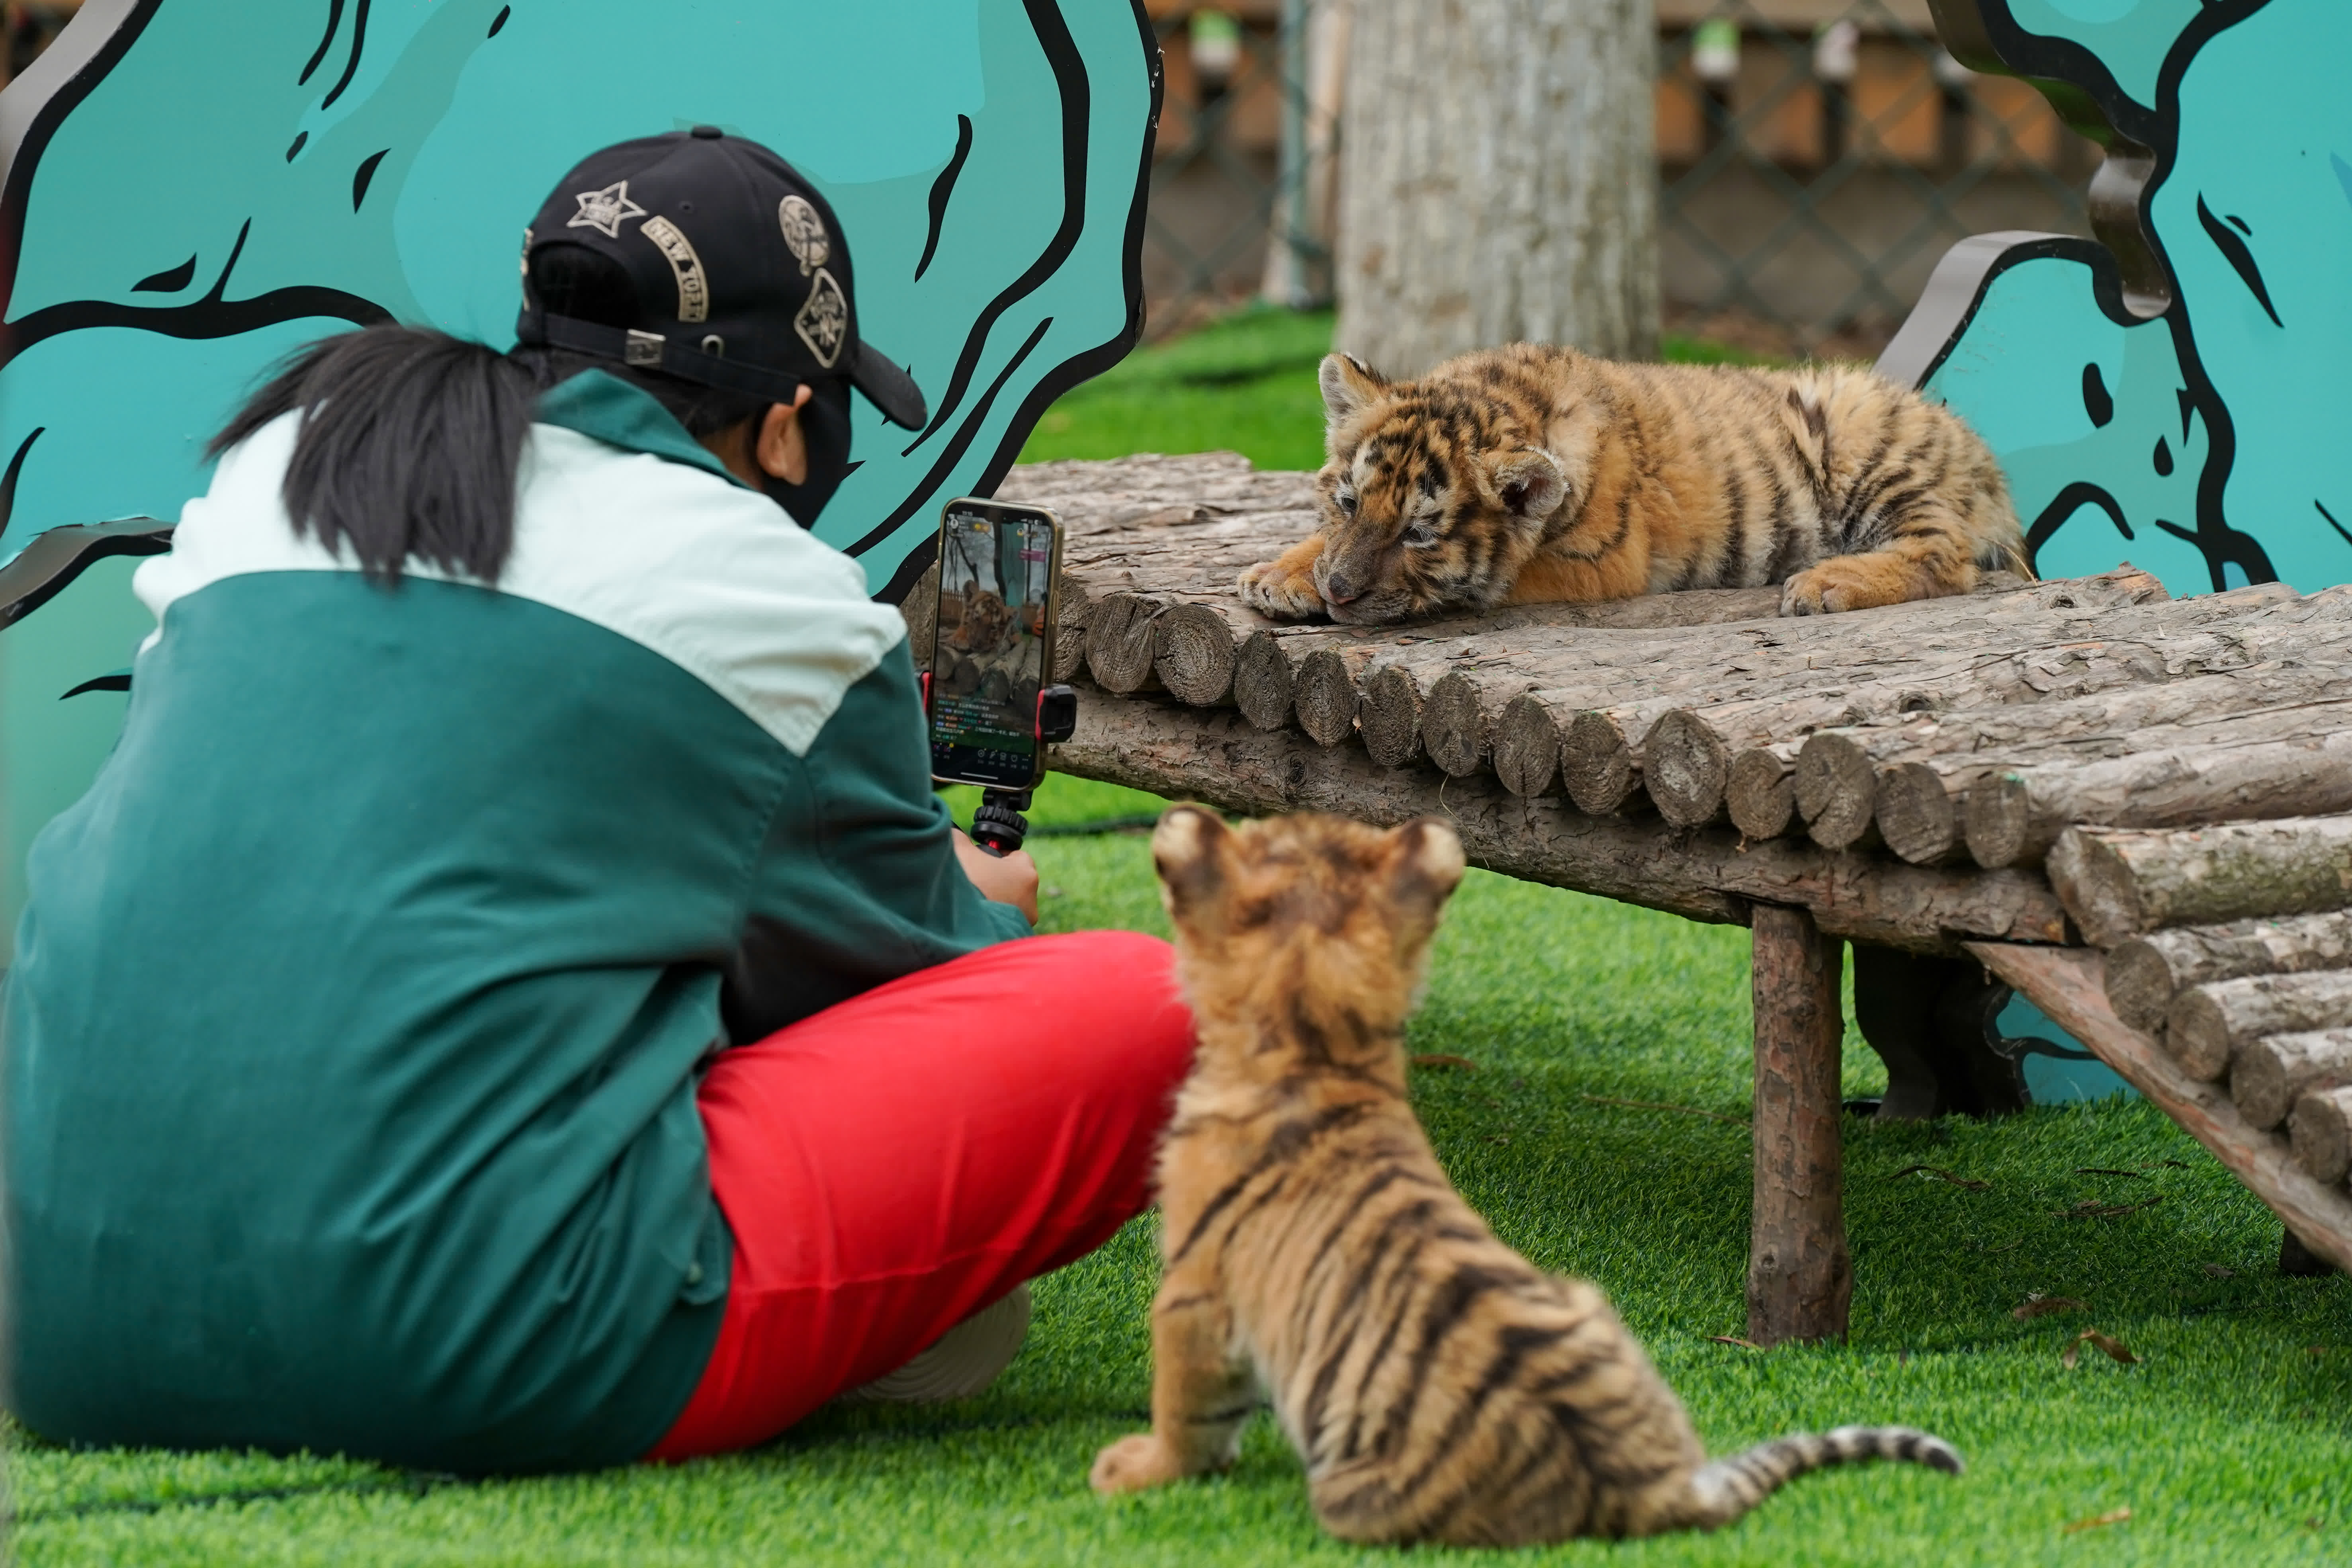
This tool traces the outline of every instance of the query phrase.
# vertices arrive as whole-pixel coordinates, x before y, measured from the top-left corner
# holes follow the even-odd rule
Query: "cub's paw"
[[[1895,604],[1926,595],[1915,590],[1910,573],[1901,562],[1851,555],[1832,557],[1786,580],[1779,613],[1784,616],[1835,613]]]
[[[1286,558],[1255,564],[1242,573],[1236,584],[1244,605],[1273,616],[1294,619],[1318,618],[1327,615],[1327,608],[1316,586],[1311,571],[1294,569]]]
[[[1146,1433],[1127,1436],[1100,1450],[1090,1472],[1090,1486],[1099,1494],[1107,1496],[1150,1488],[1180,1479],[1183,1473],[1173,1453],[1155,1434]]]

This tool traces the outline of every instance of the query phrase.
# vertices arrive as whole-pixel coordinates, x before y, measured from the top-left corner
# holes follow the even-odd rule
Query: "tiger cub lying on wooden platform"
[[[1152,1430],[1105,1447],[1091,1472],[1098,1492],[1137,1489],[1230,1464],[1262,1386],[1306,1468],[1315,1512],[1328,1532],[1352,1542],[1517,1545],[1588,1535],[1620,1537],[1729,1523],[1796,1474],[1882,1456],[1959,1472],[1962,1460],[1943,1440],[1909,1428],[1846,1426],[1823,1436],[1789,1436],[1709,1464],[1684,1408],[1593,1285],[1541,1272],[1501,1243],[1448,1183],[1407,1100],[1403,1034],[1441,909],[1465,871],[1460,840],[1436,818],[1384,832],[1333,818],[1300,816],[1229,828],[1209,810],[1178,805],[1162,816],[1151,842],[1200,1041],[1159,1158],[1165,1273],[1153,1310]]]
[[[1982,567],[2032,574],[2000,464],[1958,416],[1860,367],[1822,364],[1790,371],[1606,362],[1562,348],[1521,344],[1459,356],[1416,381],[1390,382],[1346,353],[1323,360],[1328,462],[1317,477],[1323,526],[1297,547],[1241,574],[1243,601],[1272,616],[1378,624],[1435,611],[1521,604],[1615,599],[1670,590],[1784,584],[1781,615],[1847,610],[1969,592]]]

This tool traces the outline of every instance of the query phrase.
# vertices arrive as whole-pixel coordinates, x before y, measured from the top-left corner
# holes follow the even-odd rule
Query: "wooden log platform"
[[[1842,1334],[1851,1279],[1834,1206],[1837,1083],[1811,1064],[1805,984],[1850,942],[1871,1000],[1862,1023],[1890,1065],[1885,1116],[1996,1110],[2015,1100],[1981,1037],[2004,992],[1960,973],[1972,957],[2027,995],[2219,1152],[2319,1257],[2352,1259],[2352,1199],[2294,1164],[2294,1125],[2317,1169],[2352,1161],[2352,1110],[2332,1063],[2344,986],[2322,980],[2240,986],[2189,1004],[2199,1078],[2147,1027],[2194,988],[2259,974],[2352,968],[2337,911],[2351,910],[2352,585],[2305,595],[2274,583],[2177,600],[2129,566],[2087,579],[2036,583],[1993,574],[1974,595],[1842,615],[1780,618],[1776,588],[1706,591],[1363,626],[1271,621],[1238,603],[1233,580],[1316,526],[1311,476],[1262,471],[1227,453],[1018,467],[999,494],[1052,505],[1066,523],[1055,673],[1081,689],[1079,728],[1054,767],[1246,813],[1317,809],[1386,823],[1435,811],[1454,820],[1475,865],[1755,931],[1758,1013],[1757,1238],[1750,1271],[1751,1336],[1761,1342]],[[2259,1130],[2233,1102],[2214,1054],[2244,1055]],[[2116,948],[2126,1024],[2097,992],[2104,963],[2082,943]],[[928,658],[930,591],[919,585],[906,605],[919,659]],[[1935,966],[1933,984],[1900,983],[1895,962]]]

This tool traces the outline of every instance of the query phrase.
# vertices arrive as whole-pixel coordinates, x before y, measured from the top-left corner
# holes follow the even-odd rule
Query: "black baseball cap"
[[[927,416],[924,398],[910,375],[859,338],[850,256],[842,228],[825,198],[773,151],[709,126],[622,142],[592,154],[564,178],[525,233],[523,304],[516,332],[520,344],[543,344],[656,370],[692,382],[790,403],[801,384],[845,378],[898,426],[919,430]],[[530,288],[532,253],[556,244],[580,245],[617,261],[632,283],[636,319],[629,322],[592,321],[545,310]]]

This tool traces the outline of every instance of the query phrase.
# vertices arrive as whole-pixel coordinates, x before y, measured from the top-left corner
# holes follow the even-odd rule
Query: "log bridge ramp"
[[[1702,591],[1370,627],[1275,623],[1238,604],[1234,577],[1312,530],[1312,479],[1223,453],[1019,467],[998,493],[1053,506],[1066,523],[1056,674],[1080,687],[1080,723],[1054,768],[1249,814],[1318,809],[1384,825],[1434,812],[1455,823],[1474,865],[1753,931],[1756,1205],[1748,1282],[1749,1337],[1760,1342],[1843,1335],[1852,1278],[1841,1215],[1838,1066],[1843,944],[1853,944],[1858,1023],[1890,1070],[1881,1117],[1997,1112],[2024,1103],[2019,1075],[1990,1022],[2013,986],[2213,1151],[2318,1258],[2352,1269],[2352,585],[2305,595],[2273,584],[2176,600],[2137,570],[2042,584],[1999,577],[1973,595],[1821,617],[1780,618],[1777,589]],[[922,585],[906,605],[922,660],[931,616]]]

